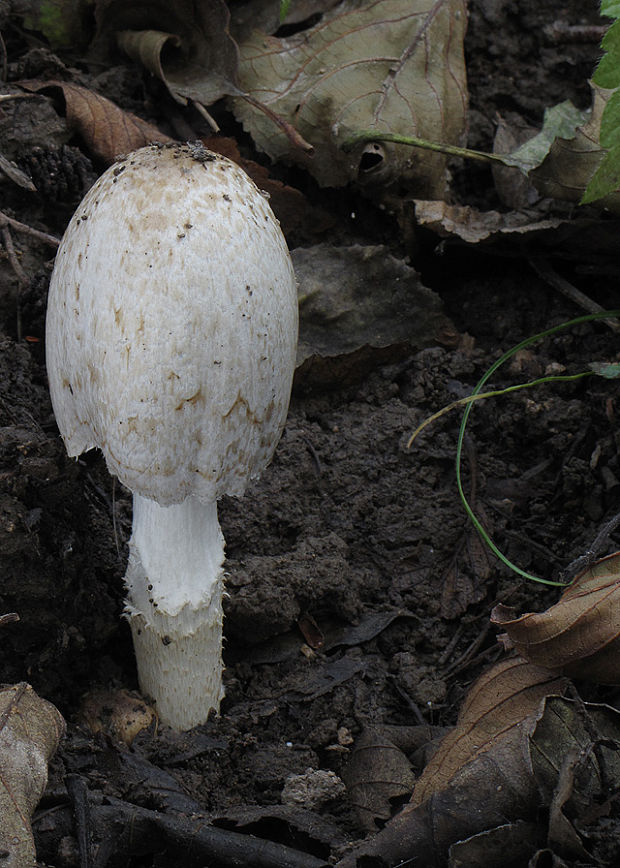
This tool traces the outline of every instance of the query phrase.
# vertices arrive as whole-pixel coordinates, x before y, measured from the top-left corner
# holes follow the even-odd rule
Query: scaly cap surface
[[[297,297],[293,270],[282,232],[264,196],[238,165],[197,145],[151,145],[123,158],[103,174],[82,201],[69,225],[59,249],[50,286],[46,341],[47,363],[53,407],[69,455],[76,456],[96,446],[103,450],[109,470],[132,490],[165,505],[179,503],[191,494],[206,502],[225,494],[242,494],[248,479],[259,474],[270,459],[285,422],[294,367],[297,336]]]

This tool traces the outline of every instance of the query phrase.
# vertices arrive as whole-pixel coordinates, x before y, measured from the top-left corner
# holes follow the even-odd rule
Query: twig
[[[6,81],[8,76],[8,57],[5,43],[1,33],[0,34],[0,50],[2,58],[1,61],[1,77],[2,81]]]
[[[570,25],[564,22],[556,21],[551,24],[543,28],[543,35],[547,44],[556,45],[561,45],[570,43],[581,44],[599,44],[609,28],[605,25]]]
[[[571,562],[565,569],[562,574],[563,580],[571,580],[591,566],[597,558],[612,532],[620,525],[620,512],[605,523],[586,552]]]
[[[95,862],[95,868],[104,868],[113,857],[114,864],[129,862],[131,856],[144,856],[164,849],[174,853],[177,861],[195,865],[217,865],[223,868],[246,865],[256,868],[328,868],[327,862],[308,853],[265,839],[211,825],[207,818],[196,814],[189,817],[182,814],[168,815],[119,800],[109,796],[105,805],[91,805],[91,813],[94,827],[101,839]]]
[[[15,273],[18,279],[18,286],[16,304],[16,326],[17,340],[21,342],[22,336],[21,309],[21,291],[29,282],[28,278],[18,259],[13,243],[12,237],[8,226],[4,225],[1,229],[2,240],[6,251],[9,262]]]
[[[16,622],[20,620],[19,614],[14,612],[10,612],[0,616],[0,628],[6,624]]]
[[[246,100],[252,106],[266,115],[274,124],[280,128],[289,141],[296,149],[300,149],[309,156],[312,156],[314,152],[314,147],[304,139],[302,135],[287,121],[263,103],[257,100],[246,92],[240,92],[236,95]]]
[[[218,124],[208,111],[203,104],[196,100],[192,100],[192,104],[198,112],[208,124],[212,131],[216,134],[220,132],[220,128]]]
[[[443,675],[445,677],[452,674],[456,674],[471,663],[473,659],[477,659],[474,656],[484,642],[492,626],[490,622],[487,622],[477,637],[461,655],[444,670]],[[488,653],[490,649],[486,649],[484,654]]]
[[[544,257],[535,257],[530,259],[530,264],[536,273],[552,287],[560,292],[581,308],[591,313],[598,313],[604,310],[604,308],[584,294],[584,293],[556,272]],[[616,332],[620,332],[620,324],[617,320],[607,319],[602,320],[611,329]]]
[[[322,468],[319,457],[316,450],[311,442],[307,437],[303,436],[302,439],[313,461],[317,475],[320,476],[322,475]]]
[[[65,784],[72,803],[77,835],[79,858],[79,868],[91,868],[92,864],[91,853],[91,819],[88,798],[88,789],[85,779],[77,774],[67,774],[65,778]]]
[[[0,170],[14,183],[30,192],[36,192],[36,187],[29,176],[8,159],[4,155],[0,154]]]
[[[464,623],[461,621],[458,626],[457,629],[437,661],[438,668],[444,666],[453,653],[464,631]]]
[[[47,233],[41,231],[20,222],[10,217],[5,213],[0,210],[0,227],[9,226],[16,231],[20,233],[29,235],[43,242],[50,246],[57,248],[60,243],[60,239]]]

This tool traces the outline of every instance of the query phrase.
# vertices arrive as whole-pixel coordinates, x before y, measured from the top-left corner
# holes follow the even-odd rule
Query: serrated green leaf
[[[620,89],[611,95],[604,110],[601,121],[600,144],[608,150],[620,145]]]
[[[620,378],[620,363],[607,363],[593,362],[589,364],[589,368],[598,376],[608,379],[613,379]]]
[[[620,18],[620,0],[601,0],[601,15],[606,17],[615,18]]]
[[[581,200],[581,204],[587,204],[620,190],[620,144],[607,152],[588,184]]]
[[[620,21],[616,21],[608,30],[603,38],[601,45],[606,53],[602,58],[593,76],[593,81],[599,86],[605,88],[612,89],[620,86]]]

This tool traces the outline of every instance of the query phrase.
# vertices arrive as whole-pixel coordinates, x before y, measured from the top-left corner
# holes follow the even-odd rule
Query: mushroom
[[[236,164],[195,144],[150,145],[120,159],[91,187],[69,224],[57,254],[50,286],[46,331],[47,370],[54,411],[69,457],[97,447],[104,453],[107,466],[133,493],[133,524],[125,582],[127,589],[125,613],[130,621],[141,691],[154,699],[161,722],[181,731],[205,721],[211,709],[218,711],[222,695],[222,614],[224,542],[217,515],[217,500],[224,494],[239,496],[270,461],[285,424],[295,363],[298,324],[296,282],[286,242],[264,195]]]

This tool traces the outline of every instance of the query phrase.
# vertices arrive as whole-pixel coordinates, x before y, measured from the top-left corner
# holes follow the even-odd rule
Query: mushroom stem
[[[133,532],[130,541],[129,562],[125,579],[127,587],[126,613],[130,621],[136,656],[140,690],[154,699],[160,721],[176,729],[185,730],[205,721],[211,708],[218,712],[223,693],[222,682],[222,614],[224,539],[218,522],[216,502],[203,503],[191,496],[179,504],[163,506],[134,492]]]

